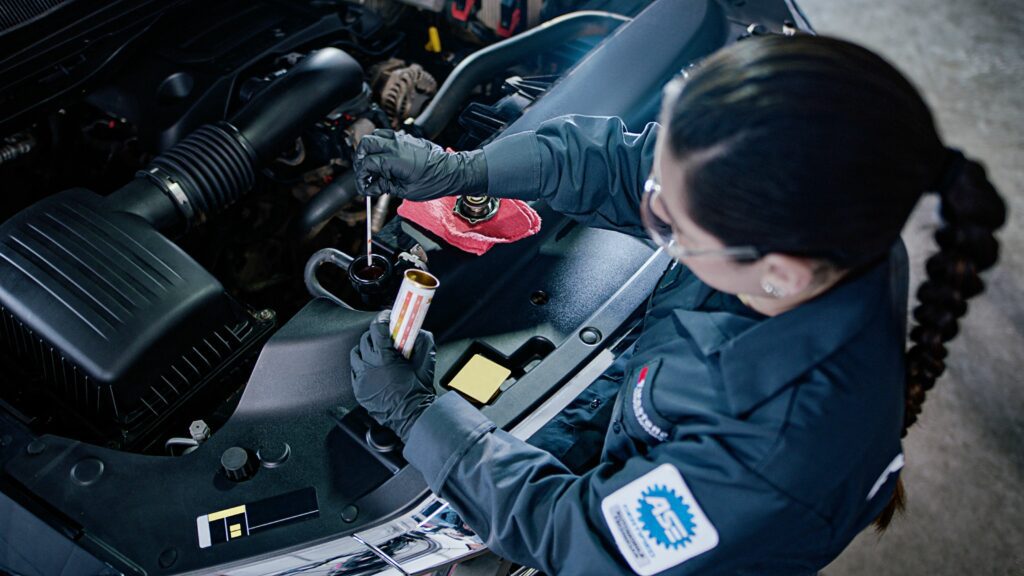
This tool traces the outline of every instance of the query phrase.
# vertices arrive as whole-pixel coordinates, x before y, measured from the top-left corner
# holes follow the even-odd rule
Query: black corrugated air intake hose
[[[225,122],[217,125],[208,125],[201,127],[170,149],[153,160],[147,168],[138,174],[157,186],[174,201],[180,214],[186,225],[201,224],[210,216],[233,203],[252,188],[255,180],[254,171],[256,156],[252,149],[231,124]]]
[[[107,198],[107,206],[114,210],[136,214],[162,230],[185,229],[202,223],[236,201],[251,189],[255,181],[255,167],[273,159],[308,126],[345,102],[362,94],[363,72],[359,64],[345,52],[334,48],[325,48],[311,54],[294,66],[286,75],[269,86],[228,121],[203,126],[156,158],[130,183]]]

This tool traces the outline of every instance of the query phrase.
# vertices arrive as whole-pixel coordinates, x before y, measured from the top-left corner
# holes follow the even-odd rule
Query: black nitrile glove
[[[394,431],[404,443],[417,418],[435,399],[433,381],[435,362],[435,348],[432,334],[424,330],[419,331],[410,360],[406,359],[394,348],[388,328],[390,311],[383,311],[371,324],[367,332],[363,334],[358,345],[353,348],[350,354],[353,390],[356,399],[376,421]]]
[[[374,197],[384,194],[392,194],[415,201],[425,201],[445,196],[466,195],[485,195],[487,191],[487,169],[483,151],[448,152],[432,142],[403,133],[397,133],[392,130],[379,129],[361,139],[354,160],[357,188],[360,194]]]

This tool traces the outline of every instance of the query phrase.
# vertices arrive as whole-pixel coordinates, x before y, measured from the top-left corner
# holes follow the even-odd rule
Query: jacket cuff
[[[529,131],[502,138],[483,147],[488,173],[488,195],[501,198],[513,198],[523,200],[536,200],[540,195],[541,167],[540,147],[535,132]]]
[[[497,426],[457,393],[450,392],[441,396],[419,416],[412,428],[403,452],[404,458],[420,472],[435,493],[439,492],[450,472],[469,449],[484,435],[494,430]]]

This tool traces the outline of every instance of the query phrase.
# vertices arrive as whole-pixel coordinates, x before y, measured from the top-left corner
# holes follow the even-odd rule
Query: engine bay
[[[22,287],[12,282],[2,308],[9,347],[4,370],[25,386],[5,387],[3,398],[31,420],[33,429],[126,450],[162,454],[169,439],[187,437],[189,422],[202,420],[214,428],[223,423],[251,368],[258,347],[309,300],[301,272],[310,255],[326,246],[357,254],[364,249],[365,212],[356,200],[350,165],[358,139],[378,128],[398,129],[421,113],[457,60],[479,47],[480,39],[443,36],[404,4],[381,2],[374,5],[305,6],[287,13],[273,3],[218,3],[209,18],[195,19],[183,8],[162,13],[106,82],[6,140],[27,150],[1,165],[6,188],[19,196],[3,206],[5,275],[31,277]],[[556,42],[556,50],[523,50],[523,60],[473,88],[472,105],[435,135],[439,142],[465,150],[493,137],[603,36],[591,34]],[[376,234],[394,219],[397,204],[384,197],[370,214]],[[323,283],[346,300],[360,301],[344,277],[325,267]],[[126,213],[149,221],[153,229],[136,231]],[[172,262],[178,246],[191,258]],[[469,92],[448,96],[468,105]],[[608,17],[605,33],[621,22]],[[181,197],[173,207],[160,196]],[[71,186],[93,192],[62,193]],[[56,196],[51,205],[35,201]],[[42,319],[36,309],[54,313]]]
[[[397,271],[421,267],[442,280],[424,326],[436,335],[438,394],[470,359],[481,355],[510,373],[494,399],[478,406],[501,427],[520,425],[572,379],[615,354],[636,323],[668,259],[649,243],[617,232],[588,228],[538,202],[532,204],[544,224],[535,235],[475,257],[397,215],[399,200],[381,196],[367,213],[353,181],[352,160],[359,139],[377,129],[404,130],[455,150],[469,150],[567,113],[621,116],[631,128],[654,119],[664,82],[721,46],[766,29],[783,30],[794,15],[786,1],[727,4],[709,0],[657,0],[634,18],[600,11],[573,12],[514,35],[461,20],[460,3],[415,1],[183,2],[75,2],[0,33],[8,57],[0,61],[0,318],[0,489],[89,551],[133,573],[196,572],[365,530],[407,511],[428,493],[421,477],[404,462],[394,436],[374,423],[352,398],[347,354],[378,310],[391,307],[397,281],[371,296],[357,291],[344,273],[352,255],[365,253],[367,218],[374,232],[372,249]],[[270,535],[197,543],[196,521],[224,508],[276,499],[312,508]],[[326,248],[342,255],[340,266],[319,265]],[[331,297],[313,298],[310,278]]]

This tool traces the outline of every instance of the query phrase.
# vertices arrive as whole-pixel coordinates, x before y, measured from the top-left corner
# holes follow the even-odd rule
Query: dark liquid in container
[[[385,275],[385,271],[383,267],[374,265],[366,266],[356,271],[355,276],[359,279],[365,282],[374,282],[380,280]]]

